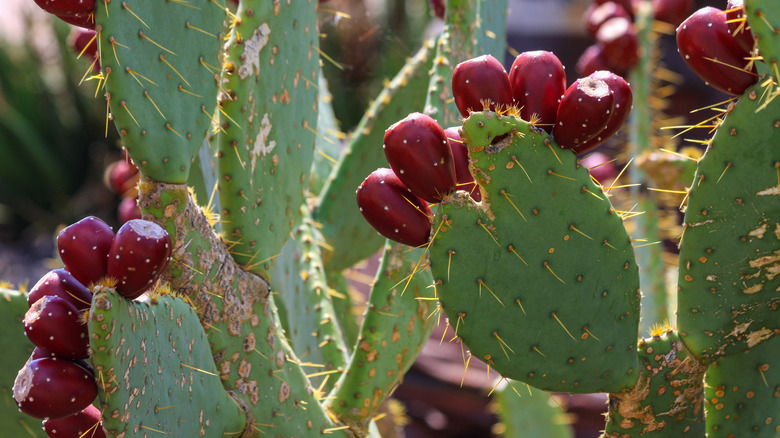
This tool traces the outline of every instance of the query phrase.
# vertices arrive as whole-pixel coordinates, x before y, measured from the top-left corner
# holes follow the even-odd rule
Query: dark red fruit
[[[383,147],[386,158],[394,172],[413,193],[431,203],[437,203],[445,196],[455,190],[457,184],[452,155],[445,132],[437,122],[429,116],[419,113],[413,113],[389,127],[384,134]]]
[[[49,419],[42,422],[43,428],[50,438],[106,438],[106,434],[102,426],[102,415],[99,409],[90,404],[83,410],[70,416],[58,419]]]
[[[457,65],[453,72],[451,82],[455,103],[463,117],[467,117],[470,111],[483,111],[485,107],[482,102],[484,100],[490,110],[505,109],[513,104],[511,88],[508,75],[503,66],[497,59],[490,55],[484,55],[465,61]]]
[[[75,414],[90,405],[97,395],[97,389],[95,379],[88,371],[76,364],[67,360],[54,358],[42,358],[27,362],[18,373],[13,386],[13,395],[19,409],[26,414],[41,419],[54,419],[61,418]]]
[[[595,152],[585,157],[581,162],[581,165],[587,168],[592,177],[602,185],[609,184],[614,180],[618,173],[617,169],[614,164],[608,156],[600,152]]]
[[[596,35],[596,40],[603,48],[604,57],[606,58],[610,66],[622,70],[629,70],[635,66],[639,60],[639,43],[637,33],[631,21],[625,18],[617,17],[608,20],[602,23]]]
[[[631,16],[630,15],[623,6],[613,1],[608,1],[602,4],[591,4],[586,10],[583,15],[583,22],[586,32],[594,37],[603,23],[612,18],[620,17],[631,20]]]
[[[172,252],[172,240],[166,231],[156,223],[144,220],[135,219],[127,222],[120,227],[110,247],[107,271],[109,277],[117,279],[116,289],[120,294],[129,299],[134,299],[152,287],[163,271],[167,268]]]
[[[536,114],[537,125],[544,129],[549,133],[553,128],[558,107],[561,98],[566,89],[566,78],[564,68],[560,61],[553,53],[545,51],[532,51],[522,53],[516,57],[510,70],[509,76],[513,97],[516,105],[520,110],[520,117],[527,121],[532,120],[532,115]]]
[[[695,0],[653,0],[652,4],[654,15],[654,19],[660,21],[668,23],[677,26],[688,16],[691,14],[695,5]]]
[[[444,2],[444,0],[429,0],[430,6],[436,17],[443,19],[444,17],[445,12],[446,8]]]
[[[593,73],[588,77],[604,81],[608,86],[613,97],[613,109],[604,129],[592,138],[583,142],[582,144],[572,149],[577,154],[583,154],[588,152],[599,146],[616,134],[625,123],[631,111],[633,100],[633,94],[629,84],[620,76],[610,72],[601,70]]]
[[[676,37],[679,52],[685,62],[697,75],[711,86],[719,90],[732,95],[740,95],[758,80],[754,64],[750,70],[744,70],[749,62],[746,58],[750,57],[750,53],[740,46],[736,39],[732,36],[726,21],[726,14],[717,8],[709,7],[704,7],[690,16],[677,28]]]
[[[96,0],[34,0],[37,5],[47,12],[59,16],[61,15],[70,16],[78,14],[90,14],[94,13],[96,5]]]
[[[93,216],[89,216],[63,229],[56,238],[60,257],[68,271],[83,284],[87,286],[98,281],[106,275],[107,259],[108,251],[114,236],[112,229],[105,222]]]
[[[104,178],[106,185],[117,195],[128,197],[137,197],[137,191],[136,186],[140,178],[140,174],[138,169],[128,158],[119,160],[111,164],[107,169]]]
[[[92,61],[96,59],[98,55],[97,50],[97,40],[95,31],[77,27],[72,29],[68,37],[67,43],[73,52]],[[100,69],[99,64],[95,65],[97,72]]]
[[[727,2],[726,19],[729,29],[739,45],[747,52],[752,52],[755,41],[752,31],[745,17],[744,0],[730,0]]]
[[[142,213],[140,208],[135,198],[127,198],[123,198],[118,207],[117,212],[117,216],[120,223],[123,224],[131,220],[136,219],[142,219]]]
[[[95,30],[94,13],[80,13],[72,15],[57,15],[57,17],[65,22],[78,27]]]
[[[395,174],[391,169],[381,168],[374,171],[361,183],[356,192],[357,204],[362,214],[369,224],[382,235],[397,242],[414,247],[426,245],[429,240],[433,214],[425,201],[412,193]]]
[[[23,322],[25,333],[33,344],[57,356],[70,359],[89,358],[89,336],[88,329],[81,319],[81,313],[73,304],[58,296],[49,295],[37,300],[26,313]]]
[[[88,358],[80,359],[69,359],[59,356],[44,349],[36,346],[33,351],[31,355],[28,359],[28,362],[34,360],[42,358],[53,358],[57,357],[61,360],[68,360],[80,366],[89,372],[94,377],[94,371],[91,364],[86,360]]]
[[[450,127],[445,130],[449,146],[452,152],[458,190],[462,190],[467,191],[476,202],[480,202],[482,198],[480,190],[469,170],[469,164],[468,149],[458,131],[459,127]]]
[[[614,103],[613,96],[607,84],[603,81],[589,76],[577,80],[568,88],[564,94],[556,116],[556,125],[553,131],[554,138],[562,148],[569,149],[576,148],[597,135],[605,128],[613,110]]]
[[[635,0],[594,0],[593,3],[597,5],[600,5],[611,1],[616,3],[623,7],[627,11],[630,16],[630,19],[633,20],[634,14],[634,6],[633,4]]]
[[[616,69],[609,65],[609,61],[605,58],[603,47],[599,44],[593,44],[584,51],[576,63],[575,70],[580,77],[588,76],[593,73],[600,70],[608,70],[613,71],[622,76],[625,76],[627,72],[622,69]]]
[[[31,289],[27,297],[28,305],[32,306],[38,300],[45,296],[58,296],[65,299],[72,304],[79,310],[85,310],[89,308],[91,304],[92,293],[70,273],[63,269],[55,269],[43,276]]]

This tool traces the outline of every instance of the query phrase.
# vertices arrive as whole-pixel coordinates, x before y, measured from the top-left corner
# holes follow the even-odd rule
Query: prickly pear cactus
[[[462,138],[468,143],[472,172],[482,189],[482,204],[474,203],[468,195],[460,192],[440,205],[434,221],[431,248],[431,265],[439,297],[450,324],[472,353],[505,376],[548,390],[574,392],[618,391],[633,385],[639,375],[635,344],[638,330],[639,286],[631,244],[620,217],[571,152],[560,149],[546,133],[519,118],[490,112],[474,113],[464,122]]]

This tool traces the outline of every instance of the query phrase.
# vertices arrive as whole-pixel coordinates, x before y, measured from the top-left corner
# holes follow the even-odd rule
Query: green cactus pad
[[[678,307],[678,325],[684,342],[703,362],[711,362],[721,356],[748,349],[766,340],[780,331],[780,276],[780,190],[780,100],[773,100],[761,111],[763,89],[758,85],[749,90],[733,107],[718,128],[707,151],[699,163],[687,206],[680,252]]]
[[[317,398],[323,394],[316,393],[302,367],[302,361],[296,357],[286,340],[270,296],[268,285],[263,279],[240,268],[209,224],[203,213],[190,197],[186,186],[156,183],[144,178],[140,185],[140,205],[146,217],[155,220],[171,234],[174,245],[171,266],[165,276],[175,291],[188,299],[196,309],[207,336],[222,384],[236,399],[247,414],[247,428],[253,431],[253,436],[269,433],[279,437],[308,436],[330,433],[340,437],[344,432],[327,417]]]
[[[348,366],[328,398],[327,407],[331,414],[360,434],[365,434],[369,422],[378,412],[380,405],[399,385],[405,373],[416,359],[438,320],[431,312],[436,307],[431,273],[427,267],[423,249],[410,250],[405,245],[388,243],[371,292],[358,339]]]
[[[552,395],[546,392],[521,383],[508,380],[499,388],[493,394],[492,408],[499,417],[499,422],[493,430],[496,435],[505,438],[574,438],[574,431],[567,415],[560,404],[554,400]]]
[[[393,78],[372,104],[357,127],[343,152],[338,165],[331,174],[321,192],[314,214],[314,219],[322,224],[322,233],[330,248],[324,255],[328,271],[341,271],[379,251],[385,239],[368,224],[358,210],[355,199],[355,191],[362,181],[376,168],[388,166],[382,147],[385,129],[411,112],[420,110],[424,104],[426,88],[429,80],[427,73],[433,58],[433,49],[431,43],[426,43]]]
[[[90,335],[91,358],[99,388],[100,407],[103,413],[103,425],[110,436],[141,437],[160,435],[191,436],[208,436],[239,435],[245,428],[245,414],[223,388],[204,332],[195,313],[185,301],[169,296],[161,296],[144,303],[128,300],[110,289],[96,291],[88,320]]]
[[[712,364],[705,375],[705,385],[707,432],[710,437],[745,436],[775,438],[780,435],[780,365],[776,360],[780,345],[780,338],[776,337],[753,348],[749,351],[722,358]]]
[[[286,312],[285,325],[287,336],[296,355],[312,367],[310,371],[319,375],[310,379],[314,387],[319,387],[327,377],[328,381],[323,387],[326,392],[330,390],[344,367],[347,355],[347,350],[330,295],[320,253],[321,238],[318,234],[307,211],[302,215],[302,223],[295,228],[269,273],[272,291],[275,292],[274,300],[278,306],[281,302]]]
[[[769,67],[769,74],[775,79],[775,87],[780,79],[780,72],[778,64],[780,61],[780,33],[777,31],[780,26],[780,8],[777,2],[772,0],[745,0],[744,4],[746,12],[746,17],[752,33],[757,42],[760,55],[763,60]],[[774,91],[775,95],[778,91]]]
[[[40,425],[40,420],[34,418],[20,412],[14,400],[12,388],[18,372],[29,358],[34,347],[24,333],[22,321],[26,312],[29,308],[26,297],[23,293],[0,286],[0,321],[3,321],[6,328],[0,338],[0,349],[3,353],[0,357],[0,391],[0,428],[7,437],[47,437]]]
[[[705,429],[703,404],[704,398],[703,377],[706,367],[693,357],[673,330],[669,330],[664,333],[639,341],[638,349],[642,366],[637,384],[632,388],[622,392],[610,394],[607,422],[604,438],[617,438],[647,436],[652,437],[703,437]]]
[[[328,88],[328,84],[321,71],[319,77],[319,86],[317,121],[317,134],[310,178],[310,185],[309,189],[311,193],[319,193],[336,165],[341,154],[343,134],[340,130],[332,104],[333,97]]]
[[[278,254],[299,216],[299,208],[304,199],[311,167],[317,126],[318,42],[316,0],[295,3],[260,0],[247,0],[240,3],[227,46],[221,81],[223,92],[220,97],[220,130],[217,135],[217,166],[219,170],[220,213],[226,238],[232,242],[231,248],[234,258],[252,272],[262,273],[268,269],[271,259]]]
[[[225,9],[212,0],[166,1],[163,7],[157,2],[98,1],[95,16],[99,36],[100,62],[105,80],[106,94],[114,122],[131,156],[143,174],[159,181],[174,183],[186,183],[192,159],[199,149],[210,125],[218,91],[217,75],[220,35],[225,17]]]
[[[488,112],[472,114],[465,122],[461,134],[468,144],[473,173],[482,190],[483,203],[476,205],[464,191],[441,203],[433,225],[434,235],[430,249],[432,269],[439,296],[450,323],[474,355],[504,375],[546,390],[583,393],[604,391],[613,393],[634,385],[638,375],[635,345],[638,331],[639,307],[638,275],[631,244],[620,217],[571,152],[559,148],[547,134],[518,118]]]

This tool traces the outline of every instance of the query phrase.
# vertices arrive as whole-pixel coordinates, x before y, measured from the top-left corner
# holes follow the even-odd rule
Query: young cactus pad
[[[486,112],[471,114],[462,129],[472,161],[472,172],[482,189],[483,203],[475,204],[465,192],[458,192],[452,200],[440,204],[433,226],[434,236],[430,249],[431,265],[440,300],[452,326],[473,354],[505,376],[547,390],[582,393],[606,391],[615,392],[633,385],[638,375],[635,346],[638,330],[639,284],[631,244],[620,217],[571,152],[560,149],[545,132],[516,117]]]
[[[187,2],[146,2],[98,1],[95,16],[99,41],[101,67],[106,81],[106,95],[115,125],[135,163],[143,174],[159,181],[182,184],[187,181],[192,160],[200,147],[211,122],[218,89],[217,79],[220,36],[226,16],[224,8],[219,8],[214,0],[194,0]]]

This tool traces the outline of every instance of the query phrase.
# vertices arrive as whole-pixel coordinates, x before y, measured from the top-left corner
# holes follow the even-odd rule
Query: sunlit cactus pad
[[[126,300],[111,289],[95,293],[89,319],[91,358],[100,391],[99,397],[105,428],[111,436],[140,437],[163,435],[188,437],[207,436],[240,435],[246,425],[244,413],[224,389],[215,365],[209,345],[197,315],[185,301],[169,296],[163,296],[144,303]]]
[[[432,270],[441,302],[452,326],[474,355],[508,377],[520,380],[542,389],[571,392],[617,391],[634,383],[637,377],[636,346],[639,298],[638,274],[630,241],[620,217],[571,152],[559,148],[546,133],[517,118],[488,112],[472,114],[463,125],[463,136],[468,145],[475,177],[483,190],[483,201],[478,206],[463,191],[440,205],[433,224],[434,236],[430,249]]]

